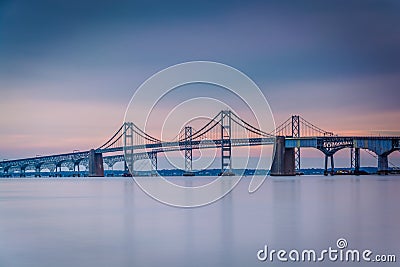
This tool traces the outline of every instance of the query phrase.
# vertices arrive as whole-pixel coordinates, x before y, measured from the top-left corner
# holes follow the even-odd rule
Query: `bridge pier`
[[[21,170],[20,175],[20,177],[26,177],[25,172],[25,168],[27,167],[21,167],[20,170]]]
[[[378,174],[380,174],[387,175],[389,171],[388,160],[388,155],[386,154],[380,154],[382,155],[378,155]]]
[[[102,153],[96,153],[94,149],[91,149],[89,153],[89,177],[93,177],[95,176],[100,177],[104,177],[104,170]]]
[[[61,163],[58,165],[57,163],[55,170],[55,177],[59,177],[57,176],[61,177],[62,176],[61,171]]]
[[[335,174],[334,167],[334,158],[333,154],[325,154],[325,158],[324,171],[324,175],[327,176],[329,174],[333,176]],[[328,160],[330,157],[331,167],[330,172],[328,172]]]
[[[80,171],[79,162],[74,162],[74,170],[73,168],[74,174],[72,175],[79,177],[80,177]]]
[[[36,166],[35,170],[36,168],[35,172],[36,170],[35,177],[41,177],[40,170],[40,166]]]
[[[355,148],[354,151],[354,166],[351,167],[354,167],[354,173],[355,175],[359,175],[360,171],[360,148]]]
[[[270,175],[273,176],[292,176],[296,175],[295,164],[295,149],[293,148],[286,148],[285,145],[285,137],[283,136],[277,136],[276,139],[275,149],[275,153],[271,169]]]

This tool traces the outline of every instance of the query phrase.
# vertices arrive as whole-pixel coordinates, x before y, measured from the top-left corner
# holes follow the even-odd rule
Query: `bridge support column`
[[[105,162],[107,166],[109,171],[112,171],[106,176],[114,176],[114,169],[113,171],[114,162],[112,161],[108,161],[106,162]]]
[[[355,148],[354,155],[354,174],[358,175],[360,172],[360,148]]]
[[[50,164],[47,166],[49,170],[49,177],[52,177],[56,175],[55,172],[56,168],[57,168],[56,164]]]
[[[378,155],[378,174],[380,174],[387,175],[389,171],[388,160],[388,155],[384,154],[380,155]]]
[[[60,166],[57,166],[56,167],[56,173],[57,173],[56,176],[56,177],[59,176],[61,177],[62,176],[61,171],[61,163]],[[57,167],[58,167],[58,171],[57,171]]]
[[[25,177],[26,176],[25,173],[25,168],[27,167],[21,167],[20,170],[21,170],[20,175],[20,177]]]
[[[93,176],[103,177],[104,175],[104,169],[103,162],[102,153],[96,153],[94,149],[91,149],[89,153],[89,177],[95,177]]]
[[[41,177],[40,170],[40,166],[37,166],[35,169],[35,173],[36,171],[35,176],[36,177]]]
[[[194,176],[194,174],[192,171],[192,127],[188,126],[187,126],[185,128],[185,173],[182,175],[187,176]]]
[[[324,169],[324,175],[327,176],[328,174],[328,169],[327,171],[328,165],[328,156],[329,155],[325,154]]]
[[[295,167],[295,149],[293,148],[286,148],[285,145],[285,137],[283,136],[277,136],[276,139],[275,149],[275,153],[271,169],[270,175],[273,176],[293,176],[296,174]]]
[[[334,168],[334,158],[332,153],[332,155],[328,154],[325,154],[325,158],[324,171],[324,175],[326,176],[330,173],[332,175],[336,174],[335,173]],[[328,171],[328,161],[330,157],[331,167],[330,172],[329,172]]]
[[[74,162],[74,168],[73,166],[74,170],[73,168],[74,173],[73,175],[77,177],[80,177],[80,173],[79,162]]]

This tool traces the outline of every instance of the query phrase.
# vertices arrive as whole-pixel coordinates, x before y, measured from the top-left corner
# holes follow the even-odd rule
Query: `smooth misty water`
[[[335,247],[337,238],[346,237],[350,248],[370,249],[376,253],[396,254],[399,262],[400,254],[400,176],[326,177],[295,177],[269,178],[255,194],[247,194],[249,179],[244,178],[231,193],[221,200],[206,207],[191,209],[176,208],[164,205],[146,196],[130,178],[94,179],[0,179],[0,266],[38,266],[43,267],[66,266],[108,266],[273,266],[277,263],[257,261],[256,252],[265,245],[275,249],[310,249],[321,250],[330,246]],[[350,266],[354,264],[340,262],[333,264],[327,261],[325,265]],[[187,177],[179,179],[208,179]],[[368,263],[372,266],[382,266],[376,263]],[[396,266],[397,264],[384,264],[384,266]],[[289,266],[301,264],[285,263]],[[312,263],[318,267],[322,263]]]

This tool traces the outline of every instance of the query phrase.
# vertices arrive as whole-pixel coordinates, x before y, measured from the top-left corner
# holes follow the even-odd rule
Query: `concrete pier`
[[[360,172],[360,148],[355,148],[355,155],[354,170],[354,174],[358,175]]]
[[[94,149],[91,149],[89,153],[89,177],[96,177],[94,176],[100,177],[104,177],[104,169],[103,162],[102,153],[96,153]]]
[[[388,174],[389,170],[388,161],[388,156],[385,154],[381,154],[383,155],[378,155],[378,171],[377,169],[378,174]]]
[[[275,150],[275,154],[272,165],[270,175],[273,176],[292,176],[296,175],[295,166],[295,149],[293,148],[286,148],[285,145],[285,137],[283,136],[277,136],[276,139]]]
[[[334,174],[335,176],[334,163],[334,155],[332,154],[325,154],[324,172],[324,175],[327,176],[329,174],[333,176]],[[328,172],[328,161],[330,157],[331,167],[330,172]]]

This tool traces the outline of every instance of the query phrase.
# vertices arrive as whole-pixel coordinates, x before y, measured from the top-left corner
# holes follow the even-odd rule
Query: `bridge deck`
[[[396,150],[400,150],[400,137],[396,136],[377,137],[365,136],[326,136],[322,137],[285,137],[285,146],[289,148],[313,147],[321,150],[325,153],[326,151],[331,150],[335,152],[340,149],[348,147],[368,149],[379,155],[388,152]],[[74,153],[67,153],[37,157],[9,160],[0,162],[0,169],[4,169],[12,167],[22,167],[30,165],[37,166],[46,163],[59,163],[64,161],[79,162],[80,160],[87,159],[89,155],[89,151],[83,151]],[[152,153],[157,153],[184,150],[187,142],[160,142],[128,147],[137,150],[146,150],[150,149]],[[242,138],[238,139],[230,139],[231,146],[236,147],[246,146],[269,145],[274,144],[275,138]],[[213,148],[217,148],[221,147],[221,139],[213,140],[192,140],[192,149]],[[124,147],[120,147],[97,149],[96,153],[105,153],[122,152]]]

